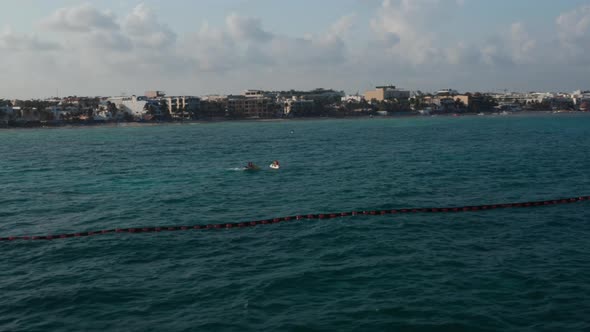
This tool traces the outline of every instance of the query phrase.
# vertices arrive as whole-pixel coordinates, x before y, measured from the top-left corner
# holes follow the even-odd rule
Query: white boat
[[[279,169],[280,167],[279,163],[278,161],[274,161],[268,166],[272,169]]]

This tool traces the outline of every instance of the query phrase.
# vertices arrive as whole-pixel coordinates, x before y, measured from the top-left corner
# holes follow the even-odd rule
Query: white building
[[[168,112],[174,117],[179,117],[177,116],[180,111],[185,111],[185,117],[190,117],[190,113],[195,111],[199,108],[200,104],[200,98],[192,96],[169,96],[162,98],[167,102]]]
[[[265,91],[261,90],[245,90],[242,95],[248,98],[262,98],[267,97],[267,93]]]
[[[447,88],[448,89],[442,89],[438,90],[435,94],[438,95],[457,95],[460,93],[456,90]]]
[[[285,100],[283,109],[284,115],[288,116],[292,114],[296,114],[301,115],[307,114],[313,111],[314,105],[314,100],[307,100],[301,99],[297,97],[293,97],[290,99]]]
[[[579,90],[575,91],[574,91],[571,95],[573,101],[575,105],[579,105],[583,103],[585,101],[589,101],[590,99],[590,91],[586,91]]]
[[[359,103],[365,100],[365,97],[357,94],[358,95],[347,95],[341,98],[341,101],[344,102],[359,102]]]
[[[141,117],[146,114],[147,106],[151,104],[159,107],[159,103],[144,96],[132,96],[128,97],[125,96],[121,97],[111,97],[107,99],[116,106],[118,110],[125,112],[135,117]]]

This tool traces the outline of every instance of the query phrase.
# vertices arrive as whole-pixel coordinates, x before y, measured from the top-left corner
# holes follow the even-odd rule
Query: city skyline
[[[318,4],[311,1],[285,2],[263,0],[185,1],[83,1],[63,0],[47,2],[28,0],[24,1],[3,1],[2,8],[7,13],[0,36],[0,69],[4,78],[0,84],[0,98],[41,98],[58,95],[100,95],[137,94],[149,89],[159,89],[176,94],[196,95],[238,93],[246,89],[262,89],[266,90],[332,88],[352,93],[365,91],[377,85],[392,83],[407,89],[435,91],[442,88],[453,88],[464,91],[492,91],[502,89],[518,91],[569,91],[588,88],[590,37],[590,5],[585,1],[522,0],[515,4],[508,1],[486,2],[471,0],[363,0],[325,1]]]

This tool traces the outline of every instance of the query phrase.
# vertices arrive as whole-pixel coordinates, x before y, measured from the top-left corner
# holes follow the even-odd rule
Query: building
[[[373,101],[374,100],[379,102],[387,100],[402,99],[410,99],[410,91],[399,89],[392,85],[386,86],[377,86],[375,90],[365,92],[365,99],[369,101]]]
[[[262,90],[245,90],[242,95],[248,98],[260,98],[269,97],[269,93],[266,92]]]
[[[359,103],[365,101],[365,97],[357,94],[358,95],[347,95],[343,97],[341,97],[341,101],[344,102],[349,102],[347,103],[354,102]]]
[[[229,115],[233,117],[258,118],[271,118],[277,116],[278,105],[270,98],[264,97],[249,97],[242,95],[235,96],[228,96],[227,101],[226,108]]]
[[[14,112],[12,107],[10,106],[0,106],[0,123],[4,122],[5,123],[6,123],[11,120],[12,117]]]
[[[223,103],[227,101],[227,96],[225,95],[208,95],[201,98],[202,101],[214,102],[218,102]]]
[[[454,95],[452,96],[453,100],[457,101],[463,104],[465,107],[469,107],[470,104],[472,100],[472,96],[470,95]]]
[[[203,99],[200,103],[198,114],[199,117],[206,118],[221,118],[225,117],[226,113],[226,99],[211,100],[207,100]]]
[[[438,90],[435,94],[435,95],[442,96],[442,95],[451,96],[457,95],[459,94],[458,91],[453,89],[447,88],[448,89],[444,89]]]
[[[145,96],[150,99],[160,98],[165,96],[165,94],[163,91],[159,91],[156,90],[152,91],[147,91],[145,92]]]
[[[303,100],[296,97],[292,97],[292,98],[284,101],[283,115],[288,116],[303,116],[308,115],[313,113],[314,107],[314,100]]]
[[[149,98],[146,96],[126,96],[122,97],[111,97],[106,100],[115,105],[118,110],[126,113],[136,118],[141,118],[147,113],[147,109],[151,107],[155,109],[160,109],[159,101]]]
[[[181,117],[190,118],[190,115],[195,113],[199,108],[200,104],[200,100],[198,97],[188,96],[171,96],[167,97],[164,97],[161,99],[165,101],[168,108],[168,112],[172,115],[173,118],[177,118]]]
[[[39,110],[35,108],[23,108],[16,106],[18,107],[13,107],[13,113],[12,115],[16,121],[21,122],[36,122],[41,120],[41,118]]]

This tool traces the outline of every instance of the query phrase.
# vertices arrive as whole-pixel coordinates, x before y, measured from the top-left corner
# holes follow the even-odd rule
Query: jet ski
[[[272,162],[271,165],[268,166],[272,169],[279,169],[280,167],[279,162],[275,160],[275,161]]]
[[[244,168],[245,171],[257,171],[261,169],[260,167],[250,162]]]

